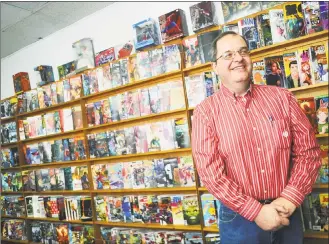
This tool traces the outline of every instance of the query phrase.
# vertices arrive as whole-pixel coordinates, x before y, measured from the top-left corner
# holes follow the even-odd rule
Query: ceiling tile
[[[49,2],[31,2],[25,1],[27,2],[3,2],[9,5],[15,6],[26,10],[32,11],[36,11]]]
[[[2,30],[7,27],[16,23],[23,19],[32,14],[31,11],[24,10],[13,6],[8,5],[4,3],[1,3],[1,30]]]

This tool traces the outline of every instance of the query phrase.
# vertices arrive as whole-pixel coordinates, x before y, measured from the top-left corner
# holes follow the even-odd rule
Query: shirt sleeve
[[[293,144],[292,145],[292,162],[289,182],[281,194],[281,197],[283,197],[290,201],[297,206],[301,205],[306,195],[312,191],[312,187],[317,177],[319,169],[321,165],[320,149],[311,124],[304,113],[299,106],[297,101],[289,91],[290,128],[292,135]]]
[[[215,132],[212,122],[207,119],[206,112],[202,111],[202,109],[199,105],[194,111],[193,115],[192,134],[192,151],[194,159],[200,179],[211,194],[225,205],[245,218],[250,221],[254,221],[263,206],[255,199],[244,194],[242,188],[235,182],[225,174],[225,167],[224,160],[218,152],[218,146],[219,140]]]

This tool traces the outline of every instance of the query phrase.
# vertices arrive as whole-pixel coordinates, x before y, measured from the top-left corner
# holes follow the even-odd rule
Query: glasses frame
[[[240,53],[238,54],[242,57],[246,57],[250,56],[250,52],[247,48],[246,53],[247,54],[241,55],[242,50],[243,51],[245,51],[245,49],[241,48],[243,49],[232,51],[233,50],[226,51],[228,52],[232,52],[233,54],[232,58],[227,58],[225,59],[224,57],[223,60],[233,60],[235,58],[236,54],[236,53]],[[225,55],[223,54],[219,56],[215,61],[216,64],[218,60],[218,59],[222,59],[222,57]]]

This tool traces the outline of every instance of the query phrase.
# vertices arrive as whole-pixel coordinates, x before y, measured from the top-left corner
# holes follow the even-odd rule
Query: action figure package
[[[190,11],[192,26],[193,31],[196,32],[209,27],[211,26],[218,25],[218,17],[216,14],[216,10],[214,2],[208,1],[204,1],[191,6],[190,7]]]
[[[144,20],[133,25],[134,34],[135,38],[135,46],[136,50],[139,50],[149,46],[152,46],[160,44],[160,39],[159,34],[158,27],[156,23],[153,19],[149,18]]]
[[[94,50],[93,43],[92,39],[88,38],[85,38],[80,40],[73,43],[72,46],[74,48],[76,55],[76,72],[78,72],[86,69],[90,69],[95,67],[95,61],[94,57],[95,55]]]
[[[181,37],[189,35],[188,34],[188,29],[186,20],[185,13],[182,9],[177,9],[175,10],[160,16],[159,19],[160,28],[161,32],[161,36],[162,40],[164,43]]]
[[[54,77],[53,70],[52,66],[44,65],[40,65],[34,68],[34,69],[37,81],[37,86],[42,86],[50,83],[55,81]]]
[[[20,93],[24,91],[28,91],[31,90],[31,87],[28,73],[26,72],[20,72],[14,75],[13,74],[14,89],[16,94]]]
[[[65,64],[61,65],[57,67],[59,75],[59,79],[65,78],[70,74],[74,74],[74,73],[76,69],[76,61],[72,61],[70,62],[69,62]]]
[[[126,42],[121,44],[114,47],[115,53],[116,60],[117,59],[119,59],[127,57],[131,55],[135,54],[135,48],[134,44],[132,40],[130,40]]]
[[[115,54],[114,47],[112,47],[107,49],[106,49],[95,54],[95,64],[96,66],[100,66],[101,65],[115,60],[116,59]]]

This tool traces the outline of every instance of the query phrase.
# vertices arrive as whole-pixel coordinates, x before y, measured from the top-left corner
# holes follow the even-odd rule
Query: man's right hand
[[[265,204],[261,209],[261,210],[255,219],[255,223],[262,229],[266,231],[274,231],[279,229],[284,226],[288,226],[289,224],[289,219],[285,217],[281,217],[278,212],[287,213],[288,213],[288,209],[287,211],[283,206],[281,206],[274,204]]]

